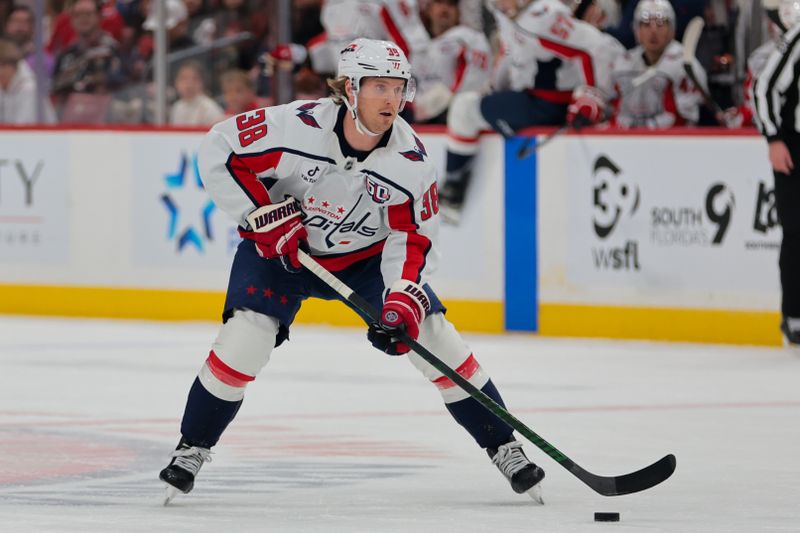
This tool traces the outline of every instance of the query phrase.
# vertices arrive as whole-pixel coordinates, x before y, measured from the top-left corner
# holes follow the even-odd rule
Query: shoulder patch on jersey
[[[319,124],[313,115],[313,108],[319,105],[319,102],[311,102],[304,104],[298,108],[297,116],[305,125],[316,128],[321,129]]]
[[[419,162],[424,161],[426,156],[428,155],[426,150],[420,139],[414,134],[415,145],[416,144],[415,148],[409,151],[404,152],[400,152],[401,155],[408,159],[412,161]]]
[[[365,175],[365,185],[368,193],[375,203],[382,204],[388,201],[391,196],[391,191],[387,186],[369,177],[369,175]]]

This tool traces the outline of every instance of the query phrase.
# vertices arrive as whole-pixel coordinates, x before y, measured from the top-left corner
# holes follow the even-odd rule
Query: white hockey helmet
[[[394,43],[388,41],[359,38],[350,43],[341,51],[337,72],[338,77],[345,76],[350,79],[354,94],[360,89],[361,80],[366,77],[385,77],[398,78],[406,80],[406,84],[403,101],[400,106],[401,111],[406,101],[412,101],[415,93],[415,84],[411,74],[411,66],[402,49]]]
[[[778,12],[780,21],[787,30],[800,22],[800,0],[781,0]]]
[[[663,23],[666,22],[674,28],[675,26],[675,12],[672,6],[668,0],[642,0],[637,5],[634,12],[634,27],[643,22],[648,23],[653,20]]]
[[[350,80],[355,102],[351,105],[345,96],[344,101],[354,120],[358,132],[372,136],[379,135],[367,129],[358,116],[358,96],[362,79],[368,77],[385,77],[405,79],[405,88],[398,112],[402,111],[406,102],[413,101],[416,90],[415,80],[411,76],[411,67],[402,49],[393,42],[363,38],[358,38],[350,43],[341,51],[337,71],[337,77],[346,77]]]

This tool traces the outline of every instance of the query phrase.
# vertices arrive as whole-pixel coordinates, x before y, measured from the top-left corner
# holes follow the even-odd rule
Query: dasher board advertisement
[[[675,138],[588,136],[567,139],[568,221],[568,279],[572,284],[588,288],[624,286],[638,288],[761,291],[772,292],[778,290],[778,257],[781,234],[776,215],[773,179],[764,143],[757,138],[717,137],[691,137]]]

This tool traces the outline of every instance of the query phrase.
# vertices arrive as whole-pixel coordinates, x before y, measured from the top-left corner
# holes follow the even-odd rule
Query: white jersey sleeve
[[[491,53],[488,41],[483,34],[464,26],[455,26],[433,40],[423,55],[417,57],[413,69],[417,84],[417,94],[414,101],[416,119],[423,120],[437,116],[447,108],[453,95],[460,92],[471,91],[482,93],[489,89]]]
[[[276,177],[277,166],[282,152],[276,149],[275,141],[282,138],[281,132],[285,105],[251,111],[230,118],[215,125],[205,137],[198,151],[198,167],[207,192],[219,207],[242,227],[247,227],[245,218],[254,208],[274,203],[262,180]],[[262,154],[258,157],[248,157],[252,154]]]
[[[438,197],[435,174],[432,164],[420,165],[421,172],[412,190],[398,185],[393,193],[394,197],[385,210],[387,224],[390,230],[382,256],[382,274],[387,287],[399,279],[405,279],[421,284],[426,283],[438,264],[437,245],[439,225],[438,208]]]
[[[616,41],[589,24],[574,18],[570,10],[558,0],[539,0],[530,4],[513,20],[498,11],[494,12],[504,45],[508,50],[510,65],[510,83],[513,90],[533,89],[543,94],[548,90],[553,97],[558,93],[567,98],[574,89],[582,85],[594,86],[606,92],[611,89],[610,73],[612,62],[623,49]]]

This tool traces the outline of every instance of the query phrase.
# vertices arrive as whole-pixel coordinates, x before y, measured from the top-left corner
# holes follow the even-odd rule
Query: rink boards
[[[464,330],[489,332],[536,331],[545,334],[765,344],[779,344],[777,328],[780,297],[777,262],[780,238],[765,144],[756,134],[715,131],[701,135],[686,131],[669,135],[567,135],[553,141],[530,159],[516,159],[520,139],[505,141],[497,135],[484,135],[463,219],[458,227],[442,226],[440,237],[442,256],[434,287],[449,307],[449,316]],[[238,239],[234,226],[204,193],[194,167],[201,131],[111,130],[0,130],[0,312],[134,318],[216,320],[220,315],[229,267]],[[302,308],[299,321],[357,325],[359,320],[333,303],[310,301]],[[438,168],[444,168],[445,135],[432,129],[420,137]]]

